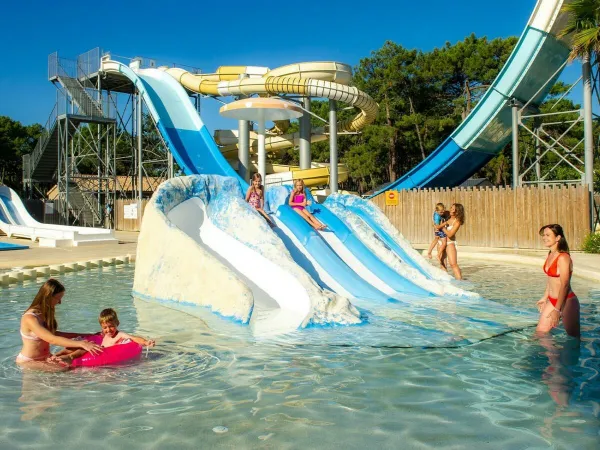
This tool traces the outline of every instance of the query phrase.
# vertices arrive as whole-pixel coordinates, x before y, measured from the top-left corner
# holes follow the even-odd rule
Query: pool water
[[[600,447],[600,290],[593,283],[575,278],[572,284],[582,303],[582,342],[568,338],[561,329],[544,339],[534,338],[532,326],[504,334],[486,336],[479,328],[469,326],[469,338],[462,341],[440,339],[432,346],[413,337],[404,338],[406,329],[393,323],[403,315],[381,314],[364,326],[307,329],[277,339],[255,340],[247,328],[193,307],[187,313],[131,297],[133,267],[110,267],[61,276],[68,290],[57,312],[60,329],[71,331],[97,331],[97,315],[102,308],[113,307],[118,310],[121,330],[156,339],[158,346],[144,353],[140,361],[110,368],[80,369],[61,374],[26,373],[16,367],[13,360],[20,348],[19,319],[40,286],[32,283],[0,290],[0,406],[3,415],[0,448],[139,448],[372,448],[491,448],[495,449],[538,448],[596,449]],[[469,288],[502,305],[495,310],[505,318],[515,307],[526,318],[543,291],[544,275],[532,268],[497,265],[464,265]]]

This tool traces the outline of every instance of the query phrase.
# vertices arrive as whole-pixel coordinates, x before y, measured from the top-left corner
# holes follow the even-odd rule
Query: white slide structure
[[[39,241],[40,247],[60,247],[77,246],[100,243],[119,243],[114,236],[114,231],[109,229],[68,226],[41,223],[35,220],[28,212],[20,198],[15,191],[6,186],[0,186],[0,229],[9,237],[15,236]]]
[[[255,336],[264,336],[292,331],[300,327],[304,320],[310,313],[311,303],[308,293],[296,277],[223,231],[213,224],[207,213],[205,204],[197,196],[183,202],[168,212],[167,218],[176,226],[221,262],[234,270],[239,278],[251,289],[254,300],[250,326]]]

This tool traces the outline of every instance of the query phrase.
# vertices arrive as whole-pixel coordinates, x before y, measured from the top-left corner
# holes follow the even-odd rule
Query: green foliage
[[[37,124],[26,126],[17,121],[13,120],[6,116],[0,116],[0,183],[5,184],[20,192],[22,184],[22,156],[31,152],[35,147],[37,140],[41,134],[42,130],[42,126]]]
[[[457,44],[446,43],[444,47],[427,52],[406,49],[399,45],[389,41],[367,58],[362,59],[355,69],[354,81],[357,87],[372,96],[380,105],[379,115],[375,123],[365,129],[362,136],[352,138],[340,145],[341,160],[348,165],[351,177],[358,182],[356,188],[362,192],[384,182],[393,180],[411,169],[427,157],[460,123],[477,103],[503,66],[516,42],[515,38],[489,40],[472,35]],[[492,175],[497,179],[504,180],[507,168],[506,157],[496,160]]]
[[[593,253],[597,254],[600,253],[600,233],[589,233],[585,238],[582,247],[583,251],[587,253]]]
[[[582,58],[590,55],[600,53],[600,0],[573,0],[575,1],[565,3],[562,10],[568,13],[568,19],[564,28],[559,34],[560,37],[569,36],[571,40],[572,50],[570,55],[570,59]]]

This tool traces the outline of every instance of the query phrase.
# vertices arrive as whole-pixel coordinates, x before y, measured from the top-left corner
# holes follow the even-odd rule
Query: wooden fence
[[[148,199],[142,199],[141,214],[138,210],[138,219],[133,219],[125,218],[125,205],[137,204],[137,200],[117,200],[115,203],[113,217],[115,229],[123,231],[139,231],[144,210],[149,201]]]
[[[590,225],[589,206],[590,201],[587,189],[583,186],[569,186],[506,188],[480,188],[428,189],[396,192],[399,198],[399,206],[386,206],[385,192],[372,199],[379,206],[394,225],[411,242],[417,244],[429,244],[433,237],[432,216],[436,203],[442,202],[448,209],[452,203],[460,203],[464,205],[467,221],[457,234],[457,239],[461,244],[474,246],[491,247],[526,248],[539,249],[544,248],[538,233],[540,226],[551,223],[558,223],[562,225],[570,246],[574,250],[580,249],[584,238],[588,234]]]

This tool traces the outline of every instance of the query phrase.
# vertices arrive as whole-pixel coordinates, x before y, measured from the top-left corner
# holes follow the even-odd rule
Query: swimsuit
[[[563,252],[560,252],[558,256],[554,260],[548,269],[546,269],[547,264],[549,259],[551,255],[549,253],[547,258],[543,266],[543,269],[547,276],[554,278],[558,278],[560,276],[558,268],[558,260]],[[555,308],[558,298],[554,298],[549,295],[548,299]],[[569,288],[569,293],[567,296],[566,300],[576,297],[576,294]],[[572,270],[570,270],[570,275],[572,274]]]
[[[303,194],[294,195],[294,196],[292,200],[293,203],[300,203],[304,202],[305,198],[305,195]],[[303,206],[299,205],[295,205],[291,207],[296,210],[303,210],[306,208]]]
[[[17,355],[16,362],[18,363],[22,363],[34,361],[39,361],[46,360],[49,356],[41,356],[36,358],[28,357],[20,353]],[[38,341],[42,341],[42,339],[38,337],[35,333],[31,332],[29,334],[25,333],[20,329],[20,333],[23,339],[27,340]],[[39,322],[39,314],[32,312],[26,312],[22,315],[32,315],[36,317]],[[45,322],[41,322],[42,325],[45,326]]]
[[[261,195],[255,191],[253,190],[250,194],[248,201],[248,203],[256,209],[260,209],[261,201]]]
[[[19,353],[16,358],[16,362],[18,363],[22,363],[34,361],[40,361],[44,360],[48,358],[47,356],[42,356],[37,358],[33,358],[22,355],[22,353]]]
[[[440,225],[442,222],[442,216],[436,211],[434,211],[432,218],[433,221],[435,225]],[[440,230],[434,230],[434,235],[440,238],[445,238],[447,237],[445,233],[442,229],[438,229]]]
[[[23,339],[36,341],[40,341],[41,340],[35,333],[31,332],[29,334],[23,333],[23,332],[20,328],[20,333]],[[26,312],[22,315],[32,315],[39,319],[39,315],[35,313],[31,312]],[[42,325],[45,326],[45,323],[42,322]]]
[[[458,248],[457,242],[454,238],[454,240],[448,239],[447,242],[447,246],[452,245],[456,246],[454,247],[457,248]],[[447,230],[450,231],[453,229],[454,223],[456,222],[456,218],[452,225],[447,225]]]

